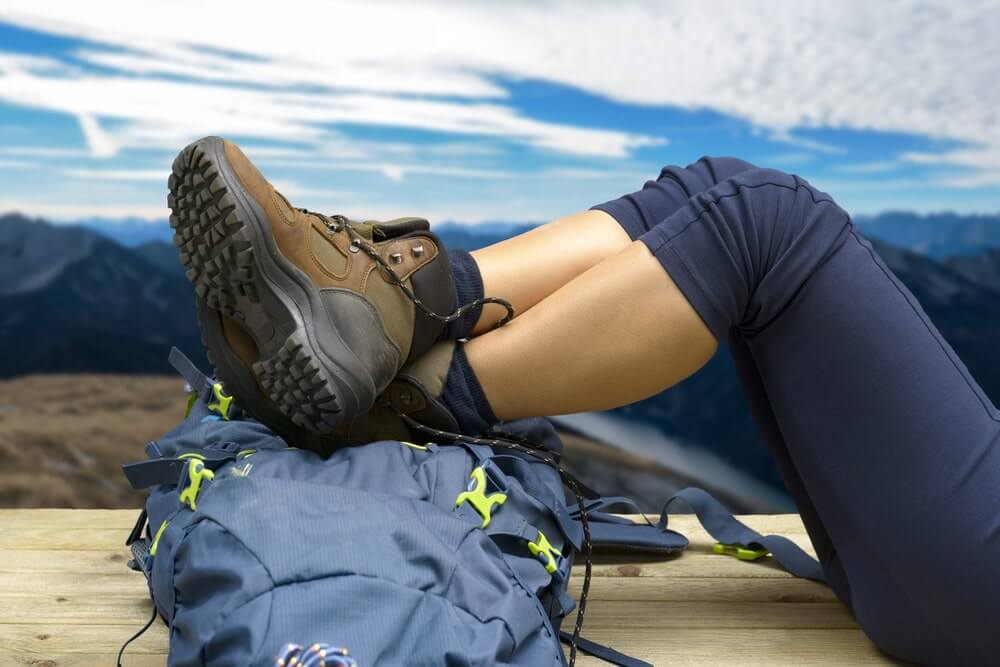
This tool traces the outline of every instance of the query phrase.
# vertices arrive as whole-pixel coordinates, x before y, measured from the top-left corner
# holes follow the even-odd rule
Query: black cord
[[[454,441],[463,440],[471,443],[516,450],[529,455],[548,464],[558,472],[563,482],[573,494],[580,512],[585,562],[585,572],[570,649],[569,666],[574,667],[577,654],[577,647],[584,620],[592,573],[592,544],[589,522],[579,481],[554,458],[546,453],[546,449],[526,440],[504,433],[502,437],[487,438],[448,432],[424,425],[386,403],[404,422],[415,429]],[[373,259],[385,273],[391,284],[397,286],[412,303],[428,317],[447,324],[458,319],[471,309],[490,303],[497,304],[505,308],[507,314],[495,323],[494,328],[501,326],[512,320],[515,314],[514,308],[510,302],[500,297],[481,297],[459,307],[449,315],[442,315],[427,307],[403,281],[384,258],[353,228],[350,220],[339,214],[329,216],[300,209],[304,213],[316,216],[333,234],[345,230],[351,239],[351,248],[362,251]]]
[[[118,654],[116,664],[117,667],[122,667],[122,658],[128,645],[140,637],[150,628],[157,618],[157,611],[155,601],[151,596],[152,606],[152,612],[151,616],[144,626],[127,640],[124,643],[121,647]]]
[[[583,533],[583,550],[585,562],[584,580],[578,605],[575,625],[570,644],[569,666],[574,667],[577,653],[577,646],[583,626],[592,574],[592,554],[593,550],[589,522],[585,506],[585,502],[576,478],[562,467],[560,463],[542,448],[530,446],[523,440],[519,442],[502,437],[487,438],[454,433],[426,426],[397,409],[386,401],[385,406],[391,409],[409,426],[423,432],[454,441],[460,440],[483,445],[512,449],[525,453],[546,463],[556,470],[575,498],[580,511],[580,520]]]
[[[351,246],[363,252],[374,260],[385,273],[391,284],[397,286],[414,305],[428,317],[444,323],[450,323],[462,317],[466,312],[486,304],[497,304],[505,309],[506,313],[493,327],[499,327],[513,319],[515,312],[509,301],[499,297],[481,297],[459,307],[449,315],[441,315],[425,305],[404,282],[389,264],[353,227],[350,220],[340,214],[328,216],[303,209],[299,209],[305,213],[318,217],[328,229],[334,232],[346,231],[351,240]]]

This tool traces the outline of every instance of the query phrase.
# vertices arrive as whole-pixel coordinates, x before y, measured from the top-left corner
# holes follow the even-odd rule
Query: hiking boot
[[[455,307],[455,290],[445,249],[422,218],[358,222],[339,215],[327,216],[296,208],[267,181],[235,144],[212,136],[188,145],[175,159],[169,183],[170,222],[175,231],[174,242],[200,301],[225,317],[203,333],[216,362],[233,352],[240,363],[221,364],[216,372],[251,414],[270,426],[280,420],[321,436],[333,433],[340,422],[367,412],[406,362],[420,357],[438,338]]]
[[[419,359],[405,366],[366,413],[345,420],[331,431],[323,434],[304,428],[285,415],[256,382],[253,367],[259,361],[254,341],[239,323],[203,302],[199,303],[198,315],[203,341],[209,351],[209,359],[228,393],[235,393],[234,386],[242,387],[237,397],[240,407],[279,434],[291,446],[314,451],[325,456],[342,447],[380,440],[398,440],[423,443],[434,436],[413,427],[401,417],[401,413],[427,426],[450,432],[459,432],[457,422],[440,400],[454,348],[454,342],[443,342],[434,346]]]
[[[338,428],[337,436],[352,443],[363,443],[379,440],[399,440],[423,443],[429,441],[446,442],[462,432],[456,418],[441,399],[455,347],[455,341],[445,341],[432,346],[423,356],[403,367],[395,378],[367,413],[345,422]],[[435,429],[448,435],[443,439],[436,437]]]

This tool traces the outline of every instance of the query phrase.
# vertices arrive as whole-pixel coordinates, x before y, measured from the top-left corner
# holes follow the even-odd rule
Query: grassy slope
[[[180,420],[185,403],[181,380],[170,376],[132,376],[128,375],[65,374],[59,375],[35,375],[0,381],[0,501],[0,507],[128,508],[141,506],[144,494],[130,490],[119,466],[144,458],[143,444],[164,434]],[[564,435],[566,466],[586,484],[606,495],[630,495],[647,511],[659,511],[662,501],[681,485],[691,482],[664,468],[642,458],[576,436]]]
[[[182,380],[173,377],[153,376],[117,376],[83,374],[79,375],[37,375],[0,382],[0,507],[66,507],[99,508],[140,507],[143,495],[130,490],[119,467],[124,463],[144,458],[143,445],[170,429],[181,417],[185,403]]]

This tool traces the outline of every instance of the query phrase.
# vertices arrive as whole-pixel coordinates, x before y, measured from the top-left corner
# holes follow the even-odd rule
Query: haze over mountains
[[[167,223],[87,221],[81,226],[52,225],[11,214],[0,216],[0,344],[6,352],[0,358],[0,378],[33,373],[76,371],[113,372],[170,372],[165,356],[171,345],[177,345],[198,363],[206,365],[197,330],[192,292],[169,239],[171,232]],[[924,216],[895,212],[857,221],[880,255],[917,298],[993,401],[1000,404],[1000,247],[1000,216]],[[756,431],[729,356],[724,348],[701,371],[664,393],[614,412],[658,427],[667,434],[702,446],[777,488],[782,484]],[[434,227],[447,246],[473,249],[506,238],[532,226],[500,222],[468,226],[441,224]]]

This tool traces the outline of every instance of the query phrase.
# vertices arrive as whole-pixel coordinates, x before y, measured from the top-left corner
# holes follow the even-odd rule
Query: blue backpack
[[[168,625],[170,666],[303,664],[354,665],[521,665],[535,667],[567,665],[559,638],[570,643],[570,665],[580,650],[627,667],[648,664],[580,637],[589,579],[591,548],[614,547],[669,554],[687,547],[687,539],[667,527],[666,508],[658,525],[633,523],[605,512],[613,506],[636,507],[626,498],[601,498],[570,480],[579,493],[568,503],[558,459],[561,444],[549,421],[538,419],[504,424],[507,449],[460,441],[446,445],[383,441],[339,449],[327,458],[290,446],[261,423],[242,416],[218,383],[202,374],[175,349],[170,358],[193,390],[186,419],[162,438],[145,446],[149,459],[123,467],[133,487],[150,489],[148,500],[128,540],[133,556],[130,566],[145,573],[155,608],[148,627],[159,613]],[[764,537],[742,525],[704,492],[689,488],[671,500],[689,503],[727,550],[748,559],[771,553],[794,574],[822,580],[820,566],[783,537]],[[575,554],[585,554],[587,573],[573,633],[561,631],[562,621],[577,607],[566,589]]]

